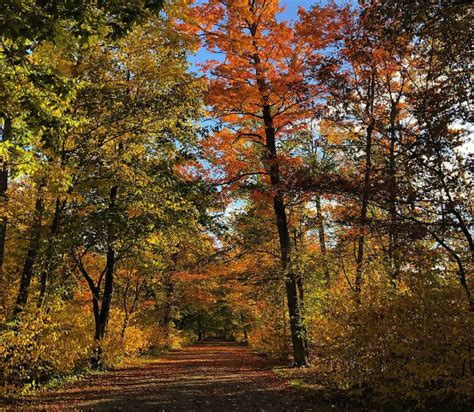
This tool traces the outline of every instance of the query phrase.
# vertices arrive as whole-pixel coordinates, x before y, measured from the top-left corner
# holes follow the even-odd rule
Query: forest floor
[[[324,398],[311,396],[306,392],[293,388],[273,372],[273,362],[256,355],[248,348],[232,343],[216,341],[210,341],[188,347],[178,352],[173,352],[158,358],[140,360],[133,364],[121,367],[108,372],[91,375],[81,381],[67,384],[59,388],[46,390],[26,399],[22,403],[11,406],[10,410],[59,410],[78,410],[171,411],[175,410],[188,411],[326,411],[341,409]]]

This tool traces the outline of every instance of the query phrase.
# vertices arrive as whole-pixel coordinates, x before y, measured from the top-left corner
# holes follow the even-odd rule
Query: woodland
[[[432,400],[464,406],[473,401],[474,387],[474,179],[472,64],[473,7],[469,1],[429,0],[370,0],[304,3],[295,19],[284,19],[283,2],[276,0],[2,0],[0,10],[0,394],[26,394],[50,382],[88,370],[107,369],[137,356],[157,354],[210,338],[239,342],[269,358],[291,366],[289,373],[302,373],[308,382],[348,394],[375,399],[380,404],[401,399],[419,407]]]

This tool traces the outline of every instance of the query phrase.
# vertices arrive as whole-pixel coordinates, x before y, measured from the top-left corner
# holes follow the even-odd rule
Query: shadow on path
[[[136,411],[171,411],[175,410],[188,411],[268,411],[331,410],[330,406],[322,404],[316,405],[303,395],[291,389],[273,373],[271,363],[255,355],[247,348],[227,342],[211,341],[195,345],[155,360],[151,360],[136,366],[119,368],[109,372],[92,376],[82,381],[54,391],[48,391],[16,407],[15,410],[88,410],[109,411],[113,410]]]

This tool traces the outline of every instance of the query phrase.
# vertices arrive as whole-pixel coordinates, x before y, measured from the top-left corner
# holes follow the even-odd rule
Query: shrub
[[[12,325],[2,334],[0,342],[0,359],[4,383],[8,385],[22,386],[26,384],[37,384],[45,381],[54,376],[70,373],[76,369],[87,365],[93,341],[91,331],[91,325],[86,320],[81,309],[67,304],[51,306],[48,311],[41,309],[33,309],[21,314],[16,325]]]
[[[472,316],[464,305],[457,286],[446,284],[441,287],[428,287],[412,284],[403,284],[396,290],[371,288],[367,290],[360,305],[355,303],[351,292],[347,290],[332,290],[327,294],[324,304],[325,310],[309,319],[314,372],[324,377],[326,381],[338,388],[358,393],[372,392],[379,399],[388,401],[402,398],[422,403],[428,399],[447,400],[465,397],[474,392],[473,357],[474,328]]]
[[[111,309],[110,318],[108,323],[106,335],[101,343],[102,353],[102,361],[105,367],[110,367],[115,365],[124,359],[136,356],[141,353],[145,352],[152,344],[151,333],[137,325],[131,324],[126,328],[124,337],[122,337],[123,317],[123,312],[117,309]]]

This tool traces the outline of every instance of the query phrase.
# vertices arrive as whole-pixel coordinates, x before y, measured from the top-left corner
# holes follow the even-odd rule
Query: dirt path
[[[39,397],[21,405],[17,410],[83,410],[166,411],[171,410],[194,411],[300,411],[315,410],[320,411],[331,410],[329,405],[320,404],[316,405],[303,395],[289,387],[272,372],[272,365],[267,361],[253,354],[251,350],[235,344],[219,342],[206,342],[136,366],[119,368],[113,371],[92,376],[85,380],[54,391],[45,392]]]

